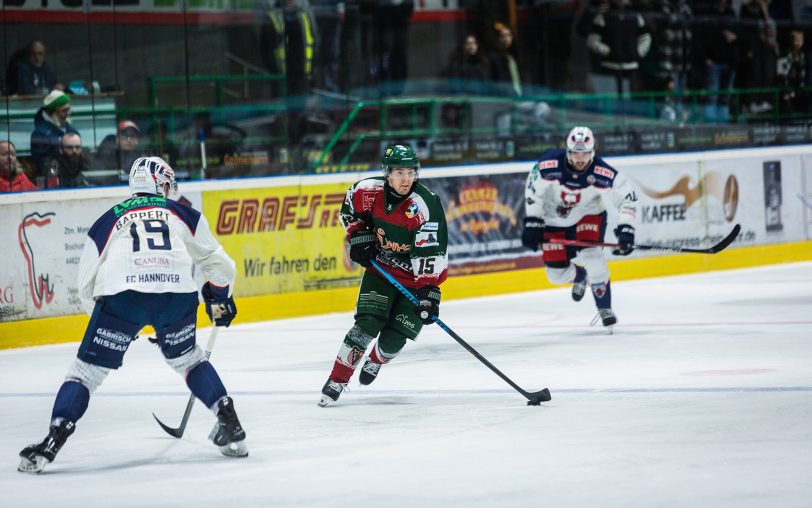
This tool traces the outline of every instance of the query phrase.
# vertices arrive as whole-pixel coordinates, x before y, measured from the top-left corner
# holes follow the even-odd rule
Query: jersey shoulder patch
[[[608,167],[603,166],[599,165],[595,165],[593,171],[597,176],[602,176],[611,180],[615,178],[616,172],[615,170]]]

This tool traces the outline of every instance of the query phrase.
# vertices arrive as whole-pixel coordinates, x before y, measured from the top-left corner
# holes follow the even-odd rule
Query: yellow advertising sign
[[[345,232],[339,217],[340,208],[351,182],[346,183],[247,189],[205,192],[203,196],[203,208],[214,234],[237,264],[236,296],[248,296],[340,287],[357,284],[362,271],[360,267],[350,261],[344,243]]]

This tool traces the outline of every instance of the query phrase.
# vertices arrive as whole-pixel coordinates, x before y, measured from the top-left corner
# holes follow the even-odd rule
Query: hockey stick
[[[516,384],[486,359],[452,330],[435,315],[431,315],[431,319],[471,354],[526,398],[528,399],[527,405],[540,405],[540,402],[551,401],[551,394],[547,388],[537,392],[528,392],[520,387]],[[380,265],[374,260],[370,261],[379,273],[415,305],[419,305],[417,298],[391,275],[382,269]]]
[[[633,249],[643,250],[662,251],[676,253],[690,253],[715,254],[725,249],[735,240],[739,233],[741,228],[739,224],[736,224],[733,229],[726,237],[716,244],[708,248],[703,249],[699,249],[679,247],[671,247],[660,245],[645,245],[635,244]],[[617,248],[619,244],[615,243],[593,242],[574,240],[555,238],[550,238],[547,243],[584,247],[604,247]]]
[[[154,418],[164,431],[176,438],[181,438],[184,432],[190,416],[196,398],[194,394],[191,394],[189,399],[181,422],[179,428],[171,428],[160,421],[157,416],[153,413]],[[220,327],[214,326],[213,325],[205,351],[205,356],[207,360],[210,356]]]

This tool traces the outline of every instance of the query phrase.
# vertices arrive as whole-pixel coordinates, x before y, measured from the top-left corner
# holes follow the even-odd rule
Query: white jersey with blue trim
[[[618,223],[634,225],[637,213],[637,198],[630,181],[599,157],[595,157],[587,168],[580,172],[573,171],[568,165],[565,149],[552,149],[545,152],[534,166],[527,179],[525,191],[526,216],[542,218],[548,226],[567,227],[575,225],[585,216],[602,214],[606,209],[605,200],[618,210]]]
[[[78,285],[80,298],[86,311],[92,313],[96,298],[131,290],[147,293],[182,293],[197,292],[199,288],[193,277],[193,266],[198,266],[208,281],[215,286],[227,288],[230,296],[236,275],[235,264],[212,234],[207,221],[200,212],[180,203],[154,195],[141,195],[125,200],[104,213],[90,228],[80,260]]]

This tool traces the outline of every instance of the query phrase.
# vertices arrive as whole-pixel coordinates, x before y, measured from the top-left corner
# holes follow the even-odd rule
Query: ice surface
[[[123,368],[111,374],[91,400],[90,408],[57,459],[39,477],[17,473],[18,451],[45,436],[55,393],[78,345],[73,344],[0,351],[0,506],[64,508],[96,506],[123,507],[449,507],[809,507],[812,500],[812,262],[613,284],[614,307],[619,319],[614,336],[588,324],[595,312],[589,294],[580,304],[570,301],[569,288],[442,303],[443,321],[528,392],[549,386],[554,400],[539,407],[526,407],[525,400],[436,326],[429,327],[367,388],[353,381],[336,406],[320,409],[316,404],[342,337],[353,321],[350,313],[234,326],[221,332],[211,358],[232,396],[248,436],[249,458],[224,458],[206,439],[215,418],[198,402],[182,440],[167,436],[152,419],[152,411],[171,427],[179,424],[188,396],[184,383],[162,360],[157,348],[142,340],[132,344]],[[199,344],[205,345],[209,330],[200,331]]]

